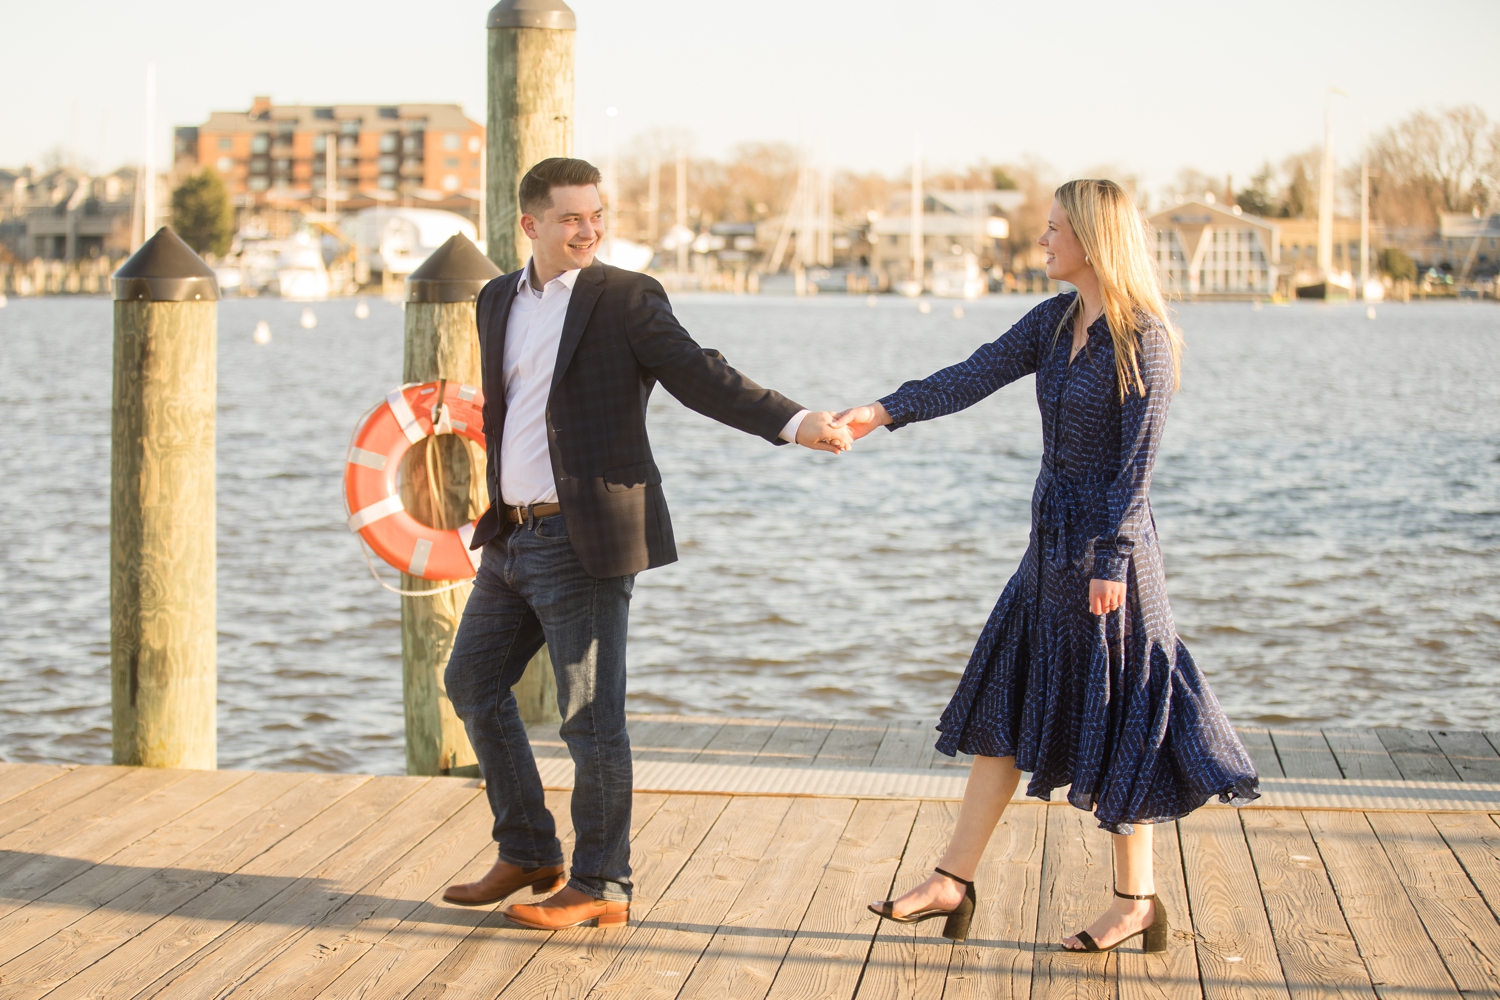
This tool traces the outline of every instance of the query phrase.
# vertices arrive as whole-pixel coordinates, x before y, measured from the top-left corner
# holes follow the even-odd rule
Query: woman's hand
[[[866,435],[877,427],[892,424],[892,419],[881,403],[877,402],[869,405],[850,408],[838,413],[830,426],[834,428],[847,428],[856,440]]]
[[[1126,595],[1126,583],[1099,579],[1091,579],[1089,587],[1089,602],[1091,614],[1102,615],[1117,610],[1123,605]]]

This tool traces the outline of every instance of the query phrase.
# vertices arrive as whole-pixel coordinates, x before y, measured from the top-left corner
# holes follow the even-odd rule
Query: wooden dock
[[[913,928],[876,921],[863,903],[906,889],[932,869],[958,808],[947,791],[963,767],[933,753],[930,723],[639,717],[630,723],[639,769],[662,786],[636,795],[632,834],[637,895],[629,928],[545,933],[509,926],[493,908],[453,908],[439,899],[446,884],[482,873],[494,858],[487,804],[475,780],[322,774],[169,771],[113,767],[0,764],[0,998],[254,997],[487,998],[1023,998],[1500,998],[1500,734],[1403,730],[1242,730],[1269,789],[1267,808],[1208,807],[1156,831],[1157,879],[1175,930],[1166,956],[1060,954],[1054,944],[1106,905],[1110,879],[1109,839],[1086,814],[1066,806],[1018,805],[1007,812],[976,879],[982,905],[967,943],[946,942],[935,922]],[[553,732],[533,734],[545,774],[557,773],[564,751]],[[751,793],[696,792],[727,774]],[[566,837],[568,792],[548,792]],[[839,794],[838,769],[871,797]]]

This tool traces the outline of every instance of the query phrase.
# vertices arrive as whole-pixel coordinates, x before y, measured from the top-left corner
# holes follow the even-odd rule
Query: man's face
[[[602,233],[602,204],[596,185],[554,186],[551,191],[552,205],[541,211],[539,215],[523,214],[521,220],[523,231],[533,243],[533,257],[549,270],[567,270],[589,266],[598,248]]]

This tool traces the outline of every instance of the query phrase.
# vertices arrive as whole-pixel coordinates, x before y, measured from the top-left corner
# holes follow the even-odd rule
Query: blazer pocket
[[[661,484],[661,476],[653,461],[645,462],[606,471],[603,478],[608,492],[622,492],[639,487]]]

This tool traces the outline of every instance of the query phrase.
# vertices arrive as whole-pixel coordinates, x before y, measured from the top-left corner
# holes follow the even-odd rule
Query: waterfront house
[[[1204,200],[1191,199],[1153,214],[1147,219],[1156,237],[1156,252],[1163,288],[1168,294],[1188,298],[1236,298],[1273,295],[1277,288],[1279,223],[1242,212],[1238,206],[1226,206]]]
[[[1009,260],[1010,215],[1024,203],[1025,194],[1014,190],[976,190],[972,191],[926,190],[921,225],[924,272],[929,278],[936,272],[947,272],[947,260],[965,261],[965,271],[971,263],[981,271],[1007,268]],[[884,284],[893,285],[911,277],[912,237],[911,191],[894,194],[886,213],[872,220],[868,231],[870,266],[873,271],[884,276]],[[945,261],[944,267],[936,267],[938,261]]]

